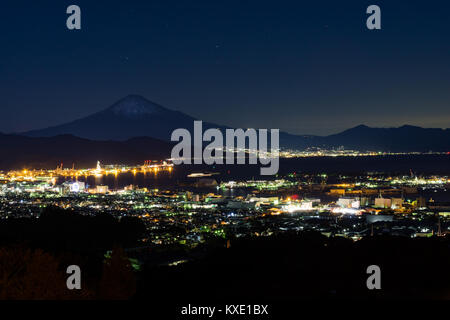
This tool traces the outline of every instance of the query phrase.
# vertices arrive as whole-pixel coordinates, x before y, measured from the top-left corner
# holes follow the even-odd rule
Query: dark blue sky
[[[59,124],[102,110],[127,94],[136,93],[169,108],[179,110],[205,120],[237,127],[278,128],[294,133],[330,134],[362,123],[373,126],[394,126],[409,124],[431,127],[450,127],[450,4],[446,1],[260,1],[152,1],[55,1],[40,1],[2,0],[0,6],[0,132],[17,132]],[[66,27],[66,7],[71,4],[80,5],[82,12],[82,31],[69,31]],[[380,5],[382,12],[382,30],[370,31],[366,28],[366,7],[371,4]]]

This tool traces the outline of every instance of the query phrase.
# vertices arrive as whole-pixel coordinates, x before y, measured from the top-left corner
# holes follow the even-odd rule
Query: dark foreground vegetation
[[[229,299],[283,301],[317,298],[383,298],[390,299],[405,298],[450,299],[450,238],[440,237],[415,239],[387,236],[367,238],[356,242],[338,237],[328,238],[316,232],[305,232],[298,234],[286,234],[262,238],[236,239],[211,239],[209,243],[189,250],[182,246],[162,247],[143,246],[139,241],[146,231],[140,219],[123,217],[119,219],[106,215],[90,217],[58,209],[46,209],[39,218],[21,219],[8,219],[0,222],[0,299],[131,299],[151,301],[192,301],[215,303]],[[82,290],[68,290],[66,286],[66,268],[70,265],[79,265],[82,271]],[[366,286],[367,275],[366,270],[369,265],[378,265],[381,269],[382,290],[368,290]],[[174,266],[170,261],[188,261]],[[140,261],[138,269],[132,261]]]

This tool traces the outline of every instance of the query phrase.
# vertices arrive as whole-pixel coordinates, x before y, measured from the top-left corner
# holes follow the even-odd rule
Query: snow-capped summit
[[[129,117],[133,117],[142,115],[147,114],[152,114],[159,113],[166,110],[165,108],[144,98],[144,97],[137,95],[128,95],[111,106],[107,111],[112,111],[115,115],[119,115]]]

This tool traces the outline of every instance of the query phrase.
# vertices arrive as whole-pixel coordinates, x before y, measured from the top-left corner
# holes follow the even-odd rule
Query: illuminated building
[[[390,208],[391,206],[391,199],[380,197],[382,198],[375,198],[375,205],[373,205],[377,208]]]
[[[96,188],[96,193],[103,194],[104,194],[108,193],[109,189],[109,187],[105,185],[98,185]]]

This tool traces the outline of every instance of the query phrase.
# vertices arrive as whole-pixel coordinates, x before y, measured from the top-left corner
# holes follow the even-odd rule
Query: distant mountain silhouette
[[[415,126],[406,125],[396,128],[372,128],[364,125],[360,125],[337,134],[325,137],[325,144],[335,147],[341,145],[351,149],[362,150],[387,151],[396,152],[416,151],[420,152],[437,151],[450,151],[450,129],[430,128],[423,128]]]
[[[163,140],[170,141],[171,133],[178,128],[185,128],[192,131],[194,118],[181,112],[170,110],[148,100],[138,95],[129,95],[105,110],[93,114],[84,118],[80,119],[64,124],[40,130],[36,130],[25,133],[25,135],[33,137],[48,137],[65,134],[70,134],[79,137],[95,140],[112,140],[121,141],[136,137],[141,137],[145,136]],[[222,128],[224,127],[207,123],[203,122],[203,127],[208,128],[215,127]]]
[[[367,151],[402,152],[427,152],[431,151],[444,152],[450,151],[450,129],[430,128],[423,128],[415,126],[406,125],[396,128],[374,128],[364,125],[360,125],[344,131],[340,133],[327,136],[298,136],[280,133],[280,145],[287,147],[298,149],[302,149],[315,147],[330,148],[337,148],[342,147],[349,149]]]
[[[44,169],[55,168],[57,164],[64,163],[64,167],[72,167],[72,163],[78,168],[95,167],[96,161],[100,160],[105,163],[138,164],[142,163],[146,160],[161,160],[169,158],[172,144],[167,142],[147,137],[141,137],[133,138],[123,142],[111,141],[94,141],[69,135],[61,135],[53,137],[37,138],[14,135],[10,135],[0,134],[0,145],[2,157],[0,157],[0,169],[4,170],[9,169],[20,169],[25,167],[40,168]]]
[[[50,137],[58,135],[70,134],[79,137],[94,140],[106,140],[123,141],[136,137],[150,137],[166,141],[170,140],[171,133],[178,128],[185,128],[193,132],[193,123],[196,119],[184,113],[168,109],[137,95],[129,95],[108,108],[81,119],[57,126],[31,131],[23,134],[32,137]],[[413,151],[423,152],[434,151],[450,151],[450,129],[428,129],[407,125],[397,128],[372,128],[364,125],[360,125],[337,134],[327,136],[295,135],[280,131],[280,146],[284,148],[301,149],[314,147],[331,148],[343,147],[348,149],[363,150],[400,152]],[[203,122],[203,129],[214,128],[224,129],[227,127],[216,124]]]

